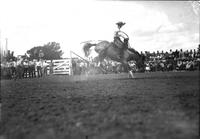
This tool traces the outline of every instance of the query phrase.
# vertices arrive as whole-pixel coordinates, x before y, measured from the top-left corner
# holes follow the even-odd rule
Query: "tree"
[[[61,49],[60,51],[60,44],[55,42],[50,42],[44,45],[45,46],[40,46],[34,47],[27,51],[27,55],[28,53],[30,57],[30,59],[39,59],[39,55],[41,51],[45,54],[44,55],[42,58],[47,60],[60,59],[63,53]]]
[[[14,57],[14,52],[12,50],[12,53],[9,49],[7,53],[5,56],[3,56],[2,60],[5,61],[11,61],[9,60],[15,61],[16,59],[15,55]]]

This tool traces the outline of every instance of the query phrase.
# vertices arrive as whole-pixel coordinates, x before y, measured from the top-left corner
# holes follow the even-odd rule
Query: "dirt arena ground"
[[[199,135],[199,71],[193,72],[175,72],[139,73],[135,74],[136,79],[129,79],[126,74],[115,74],[83,76],[49,76],[42,78],[15,80],[7,80],[1,81],[1,90],[2,104],[0,134],[0,139],[196,139]]]

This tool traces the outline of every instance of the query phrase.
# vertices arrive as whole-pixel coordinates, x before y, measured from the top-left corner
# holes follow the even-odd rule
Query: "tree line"
[[[36,46],[32,48],[31,49],[26,51],[26,54],[21,57],[26,58],[30,60],[36,59],[40,59],[41,57],[40,53],[42,52],[43,53],[42,55],[42,59],[49,60],[57,59],[61,59],[63,54],[63,51],[61,50],[60,43],[54,42],[47,42],[49,43],[42,45],[44,46]],[[17,60],[17,57],[14,56],[14,52],[10,52],[10,50],[8,50],[7,54],[4,56],[2,60],[4,61]]]

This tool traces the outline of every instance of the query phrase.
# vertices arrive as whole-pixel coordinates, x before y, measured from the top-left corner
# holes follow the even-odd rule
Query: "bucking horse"
[[[136,65],[138,69],[143,69],[144,67],[145,56],[143,55],[142,55],[134,49],[130,47],[124,48],[126,49],[121,49],[121,48],[117,46],[117,44],[113,42],[109,42],[105,40],[106,41],[101,41],[97,43],[93,43],[87,42],[84,44],[83,49],[85,55],[87,58],[90,54],[90,49],[91,47],[95,47],[94,51],[95,50],[98,53],[99,61],[101,64],[106,57],[107,57],[114,61],[120,62],[124,68],[126,72],[129,72],[129,74],[133,79],[134,77],[133,73],[131,69],[131,68],[128,63],[130,61],[136,61]],[[128,43],[128,39],[124,41],[127,41]]]

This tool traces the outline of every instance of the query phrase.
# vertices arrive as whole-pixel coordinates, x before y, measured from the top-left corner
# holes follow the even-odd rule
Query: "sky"
[[[8,38],[8,49],[14,52],[15,56],[25,54],[26,51],[36,46],[43,46],[43,45],[53,41],[60,43],[62,52],[64,52],[63,57],[69,57],[71,50],[83,57],[83,53],[82,49],[84,41],[92,40],[96,41],[103,40],[113,41],[113,37],[114,33],[117,29],[116,22],[122,21],[126,23],[121,30],[128,34],[131,47],[135,48],[138,51],[166,51],[180,49],[186,50],[189,49],[197,49],[199,42],[199,8],[193,1],[135,1],[127,0],[123,1],[113,0],[105,1],[107,0],[70,0],[72,1],[64,0],[0,0],[0,43],[1,47],[5,47],[5,39]]]

